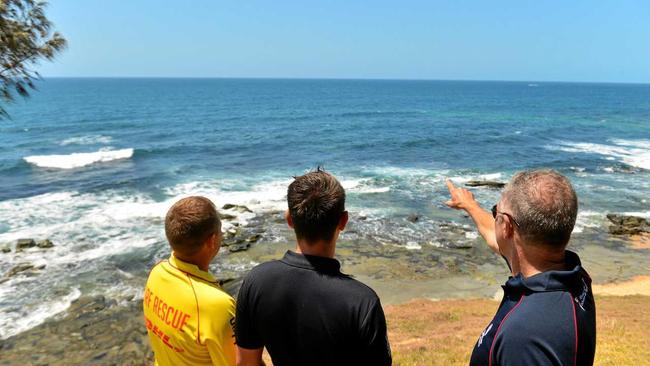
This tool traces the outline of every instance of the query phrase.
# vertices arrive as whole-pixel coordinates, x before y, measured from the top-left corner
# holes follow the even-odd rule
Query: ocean
[[[30,98],[7,107],[12,119],[0,121],[0,244],[12,244],[19,238],[49,239],[56,245],[50,249],[33,248],[19,253],[0,253],[0,275],[23,262],[46,267],[13,276],[0,283],[0,340],[62,313],[79,295],[100,293],[123,302],[140,295],[147,268],[168,254],[162,221],[168,207],[180,197],[198,194],[211,198],[220,208],[225,204],[246,205],[252,212],[230,212],[238,218],[225,224],[224,230],[245,227],[266,215],[260,240],[246,253],[229,253],[225,248],[211,270],[222,276],[234,276],[290,247],[293,239],[277,215],[286,208],[285,194],[292,177],[321,166],[338,177],[346,189],[351,229],[341,237],[343,253],[367,252],[361,276],[389,279],[397,274],[369,258],[399,251],[399,260],[418,258],[435,250],[451,256],[465,244],[480,247],[480,240],[467,217],[444,206],[447,195],[444,179],[449,178],[461,185],[472,179],[508,180],[518,169],[553,168],[570,177],[578,193],[581,208],[574,236],[578,248],[606,232],[606,213],[622,213],[650,217],[650,85],[529,82],[231,79],[44,79]],[[487,209],[498,200],[499,190],[476,188],[476,197]],[[459,264],[440,266],[455,275],[471,273]],[[423,268],[423,277],[411,276],[409,280],[435,281]],[[450,236],[448,226],[456,227],[457,236]],[[347,262],[355,275],[355,261]],[[472,255],[484,255],[478,248]],[[444,263],[444,257],[430,257]]]

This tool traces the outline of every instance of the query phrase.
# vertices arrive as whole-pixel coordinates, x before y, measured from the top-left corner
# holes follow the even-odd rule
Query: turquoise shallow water
[[[284,209],[284,195],[291,178],[321,164],[340,178],[348,193],[348,207],[355,218],[355,238],[417,251],[428,245],[444,247],[450,243],[440,224],[457,221],[466,225],[459,214],[444,208],[446,176],[461,184],[470,179],[506,180],[518,169],[553,167],[572,178],[582,203],[576,234],[603,226],[606,212],[634,213],[650,217],[650,85],[497,82],[313,80],[217,79],[49,79],[41,83],[31,99],[9,107],[12,120],[0,122],[0,244],[24,237],[51,238],[57,246],[49,251],[30,251],[20,254],[0,254],[1,273],[23,261],[47,266],[34,276],[19,276],[0,285],[0,338],[38,323],[45,316],[65,309],[70,299],[93,290],[116,295],[132,292],[139,287],[139,271],[164,252],[161,218],[174,199],[191,194],[205,194],[219,204],[234,203],[248,205],[257,215]],[[230,271],[245,270],[256,263],[256,258],[225,257],[218,264]],[[498,191],[477,189],[477,198],[488,207],[498,199]],[[267,230],[261,242],[287,241],[285,230]],[[403,218],[417,212],[421,219],[414,225]],[[237,219],[244,225],[256,216],[243,214]],[[473,241],[476,235],[470,227],[465,239]]]

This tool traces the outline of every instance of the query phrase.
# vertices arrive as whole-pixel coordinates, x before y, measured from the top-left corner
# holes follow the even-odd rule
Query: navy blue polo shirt
[[[596,313],[590,277],[582,267],[578,255],[570,251],[566,251],[567,270],[559,271],[548,271],[526,278],[519,274],[510,278],[503,287],[504,295],[496,315],[480,336],[474,348],[470,362],[470,366],[487,365],[573,365],[580,366],[593,364],[596,341]]]

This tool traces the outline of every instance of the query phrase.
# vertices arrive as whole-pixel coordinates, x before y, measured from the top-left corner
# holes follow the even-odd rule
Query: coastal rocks
[[[16,252],[19,252],[25,249],[35,247],[36,243],[34,239],[18,239],[16,243]]]
[[[275,219],[279,216],[277,212],[272,212],[268,213],[260,213],[256,214],[252,217],[249,215],[243,223],[229,221],[229,227],[224,233],[222,244],[223,247],[227,248],[230,253],[242,252],[248,250],[254,244],[261,240],[268,229],[271,223],[275,223]],[[227,204],[221,208],[242,213],[252,213],[246,206]],[[220,214],[227,218],[236,218],[235,215],[226,214]]]
[[[232,253],[244,251],[249,249],[250,247],[250,243],[244,242],[240,243],[239,243],[228,246],[228,249],[230,253]]]
[[[132,301],[124,306],[118,306],[115,300],[107,299],[103,296],[86,296],[74,301],[63,317],[52,318],[37,327],[0,341],[0,365],[149,365],[153,364],[153,355],[148,344],[147,333],[142,318],[141,301]]]
[[[37,247],[44,249],[51,248],[55,245],[49,239],[45,239],[38,242],[36,243]]]
[[[0,251],[3,253],[10,253],[11,251],[11,246],[7,244],[4,245],[0,247]]]
[[[417,213],[412,213],[405,219],[408,221],[412,223],[415,223],[419,221],[420,217]]]
[[[43,249],[48,249],[54,247],[54,245],[52,241],[48,239],[37,241],[31,238],[27,238],[25,239],[17,239],[15,246],[15,252],[18,253],[31,248],[37,247]],[[8,247],[3,247],[2,250],[3,253],[7,253],[12,250]]]
[[[247,212],[245,213],[250,213],[254,212],[250,210],[247,206],[241,205],[230,204],[226,204],[221,208],[224,210],[233,210],[242,213]]]
[[[219,216],[221,220],[224,220],[229,221],[233,220],[237,218],[237,216],[229,214],[223,213],[219,213]]]
[[[506,183],[496,181],[482,180],[471,180],[465,183],[465,185],[469,187],[479,187],[484,186],[489,188],[500,189],[504,187],[505,187]]]
[[[228,242],[230,243],[224,241],[223,245],[228,247],[229,252],[233,253],[236,252],[244,251],[250,248],[250,246],[258,241],[262,237],[261,234],[254,234],[245,239],[241,238],[234,239],[234,242]]]
[[[46,264],[36,265],[26,262],[24,263],[20,263],[14,266],[8,271],[5,273],[4,277],[0,278],[0,283],[3,283],[9,280],[13,277],[19,274],[22,274],[30,276],[36,274],[40,270],[44,269]]]
[[[21,272],[23,272],[34,268],[34,265],[30,263],[22,263],[15,266],[8,271],[5,275],[5,277],[12,277]]]
[[[607,218],[613,224],[609,226],[609,234],[616,235],[637,235],[643,233],[650,233],[650,223],[647,219],[640,217],[623,215],[613,214],[607,214]]]

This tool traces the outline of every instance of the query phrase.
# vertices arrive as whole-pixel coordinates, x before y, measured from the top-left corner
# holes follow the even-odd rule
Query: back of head
[[[578,206],[577,196],[569,180],[559,173],[553,170],[536,170],[517,173],[506,187],[502,196],[509,206],[515,219],[519,225],[518,231],[527,243],[546,246],[552,249],[563,250],[568,243],[576,221]]]
[[[336,178],[319,168],[317,170],[298,177],[289,185],[287,197],[289,211],[297,238],[309,242],[330,241],[333,237],[340,219],[345,210],[345,191]]]
[[[191,256],[197,253],[208,238],[216,232],[221,231],[221,223],[218,214],[214,205],[209,199],[199,196],[192,196],[180,200],[173,205],[169,210],[166,216],[165,223],[165,230],[166,236],[173,250],[185,256]]]

